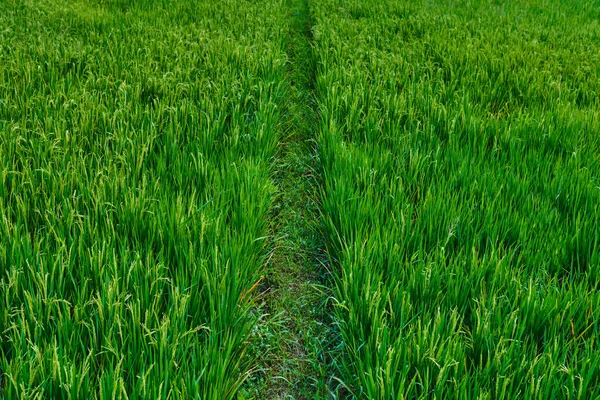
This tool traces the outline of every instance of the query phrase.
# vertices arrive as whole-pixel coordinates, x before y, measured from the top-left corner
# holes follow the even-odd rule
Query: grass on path
[[[312,37],[309,8],[307,0],[290,0],[288,4],[290,16],[288,57],[289,83],[283,121],[284,137],[279,145],[279,155],[276,162],[278,197],[272,210],[271,243],[272,251],[268,267],[268,288],[265,298],[265,323],[258,326],[256,332],[261,339],[266,357],[262,367],[263,372],[255,377],[256,398],[322,398],[326,396],[330,373],[326,370],[329,329],[326,313],[326,302],[329,295],[323,284],[327,280],[318,221],[318,208],[316,202],[318,181],[314,171],[316,152],[314,137],[318,117],[313,96],[315,73],[311,43]]]

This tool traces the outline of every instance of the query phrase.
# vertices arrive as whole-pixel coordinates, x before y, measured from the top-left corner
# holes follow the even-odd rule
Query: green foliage
[[[248,338],[255,319],[247,310],[252,298],[247,293],[260,277],[264,254],[265,219],[274,195],[271,160],[279,138],[279,107],[286,70],[285,44],[280,24],[286,14],[281,2],[264,0],[239,7],[236,1],[95,1],[56,0],[13,2],[0,2],[0,398],[233,398],[254,363],[247,355]]]
[[[0,398],[176,398],[233,399],[295,387],[303,397],[338,379],[329,373],[328,335],[336,338],[319,320],[322,296],[298,277],[319,273],[315,253],[320,241],[311,232],[320,222],[334,276],[334,310],[340,341],[334,364],[340,375],[336,396],[378,399],[425,398],[600,398],[600,230],[600,5],[598,1],[502,0],[323,0],[307,1],[7,0],[0,2]],[[298,360],[280,358],[282,377],[311,372],[314,382],[291,382],[270,389],[256,387],[268,372],[238,390],[257,367],[263,355],[290,354]],[[271,303],[279,314],[259,317],[253,294],[267,265],[272,281],[293,289]],[[317,136],[319,171],[311,170],[313,131]],[[319,182],[321,222],[314,214],[312,192]],[[314,116],[313,88],[320,119]],[[297,298],[288,311],[284,302]]]
[[[336,266],[336,315],[346,356],[339,362],[345,389],[355,397],[376,399],[407,398],[595,398],[600,396],[599,326],[600,308],[600,101],[599,2],[533,1],[345,1],[321,0],[313,2],[316,50],[318,61],[317,90],[322,119],[319,140],[323,181],[321,206],[330,257]]]

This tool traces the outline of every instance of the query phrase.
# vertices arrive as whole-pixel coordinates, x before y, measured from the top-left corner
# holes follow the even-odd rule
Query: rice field
[[[599,318],[600,314],[600,47],[599,2],[559,1],[393,1],[367,2],[322,0],[315,2],[315,52],[318,58],[317,90],[322,121],[319,135],[324,230],[335,271],[335,314],[343,344],[342,379],[351,397],[376,399],[435,398],[441,399],[600,398]]]
[[[293,0],[217,1],[199,0],[0,0],[0,399],[308,399],[434,399],[600,399],[600,3],[596,0]]]
[[[279,138],[278,124],[285,76],[284,36],[280,24],[284,11],[281,1],[259,1],[240,9],[235,2],[99,1],[44,0],[0,2],[0,281],[1,383],[0,397],[8,399],[159,398],[187,398],[218,399],[237,398],[238,389],[255,365],[248,353],[248,340],[256,317],[249,311],[254,284],[259,280],[265,255],[266,217],[274,196],[271,161]]]

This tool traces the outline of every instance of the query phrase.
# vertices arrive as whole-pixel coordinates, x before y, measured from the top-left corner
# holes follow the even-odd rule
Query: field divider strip
[[[317,154],[315,137],[319,119],[314,93],[316,76],[316,68],[312,44],[312,24],[308,0],[288,0],[289,13],[288,74],[287,100],[284,105],[283,132],[277,157],[274,161],[276,174],[274,178],[278,191],[271,213],[270,242],[271,253],[267,267],[267,278],[264,284],[266,293],[263,308],[264,313],[263,322],[259,325],[260,337],[268,339],[262,345],[268,348],[260,368],[262,372],[253,390],[258,398],[326,398],[332,378],[328,350],[332,329],[327,303],[330,296],[327,283],[329,277],[321,232],[318,201],[319,183],[316,164]]]

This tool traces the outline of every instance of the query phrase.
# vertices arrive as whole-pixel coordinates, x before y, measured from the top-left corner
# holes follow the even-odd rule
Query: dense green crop
[[[243,8],[235,1],[9,1],[0,1],[0,398],[187,398],[220,399],[232,397],[252,366],[245,354],[253,317],[247,312],[248,292],[259,278],[264,254],[265,217],[273,198],[271,158],[276,147],[286,58],[282,22],[285,12],[281,1],[244,2]]]
[[[0,0],[0,398],[187,398],[216,399],[274,396],[286,398],[322,397],[328,383],[341,382],[331,396],[379,399],[422,398],[600,398],[600,2],[577,0],[380,0],[223,0]],[[314,284],[322,260],[314,225],[320,226],[335,282],[333,291],[336,332],[326,327],[327,289]],[[318,212],[312,194],[320,194]]]
[[[337,265],[336,314],[346,355],[340,366],[347,389],[358,398],[595,398],[600,396],[599,322],[600,312],[600,29],[598,2],[571,1],[345,1],[319,0],[314,2],[316,54],[319,64],[317,88],[322,119],[319,139],[323,180],[322,209],[331,260]]]

